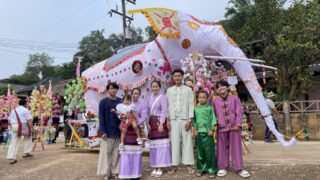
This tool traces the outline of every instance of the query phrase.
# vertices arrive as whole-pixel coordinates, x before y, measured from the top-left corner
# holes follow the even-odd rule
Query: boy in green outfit
[[[199,104],[197,106],[195,110],[195,114],[193,122],[193,126],[195,127],[196,142],[197,152],[197,177],[201,177],[204,173],[208,173],[210,180],[214,178],[217,171],[217,167],[215,153],[215,145],[214,141],[213,134],[216,129],[216,124],[217,124],[213,108],[209,105],[208,100],[208,94],[204,91],[200,91],[198,94],[198,100]]]

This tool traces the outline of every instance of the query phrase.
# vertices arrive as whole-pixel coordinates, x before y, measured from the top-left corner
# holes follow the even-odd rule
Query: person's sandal
[[[171,175],[175,174],[177,171],[177,169],[176,168],[173,168],[167,172],[169,173],[167,174]]]
[[[10,164],[14,164],[18,162],[18,161],[14,159],[15,160],[11,160],[10,163]]]
[[[118,175],[116,174],[111,174],[111,178],[114,179],[118,179]]]
[[[216,175],[212,174],[210,174],[209,177],[209,179],[215,179]]]
[[[31,157],[29,158],[33,157],[33,155],[28,153],[24,155],[23,154],[23,158],[26,158]]]
[[[199,177],[203,176],[203,173],[202,172],[198,172],[197,171],[196,176]]]
[[[187,167],[187,171],[189,175],[191,175],[195,173],[196,172],[193,168],[189,167]]]

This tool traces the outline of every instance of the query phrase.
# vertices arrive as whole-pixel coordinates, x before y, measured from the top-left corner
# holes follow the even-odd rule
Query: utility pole
[[[123,26],[123,45],[125,48],[126,44],[127,32],[128,30],[127,25],[127,21],[128,19],[129,23],[134,20],[133,17],[130,17],[126,15],[126,4],[124,3],[128,2],[135,5],[136,4],[136,0],[121,0],[122,2],[122,13],[118,11],[118,7],[116,5],[116,9],[111,9],[109,12],[110,17],[112,17],[112,13],[119,14],[117,15],[122,16]]]

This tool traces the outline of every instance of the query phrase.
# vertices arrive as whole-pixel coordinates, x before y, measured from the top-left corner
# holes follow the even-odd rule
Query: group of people
[[[108,97],[100,101],[99,108],[99,124],[102,140],[100,148],[98,167],[97,173],[100,175],[106,175],[105,179],[113,178],[118,176],[121,179],[134,179],[142,177],[142,151],[140,126],[145,124],[148,130],[148,142],[150,150],[150,165],[152,168],[151,177],[161,177],[166,168],[170,175],[175,174],[178,170],[178,166],[182,163],[185,167],[188,174],[194,174],[198,177],[203,176],[206,172],[209,178],[215,178],[216,175],[221,177],[226,176],[229,168],[229,155],[231,155],[231,164],[233,169],[242,177],[250,177],[250,175],[243,166],[241,136],[242,118],[242,105],[238,97],[230,94],[228,88],[228,83],[224,81],[219,81],[216,85],[216,91],[218,95],[211,104],[209,103],[210,95],[206,92],[201,90],[197,93],[195,102],[193,90],[190,87],[183,84],[184,72],[180,69],[175,69],[172,74],[175,85],[166,90],[162,89],[161,82],[156,80],[152,81],[151,86],[151,94],[144,100],[140,99],[141,93],[139,88],[131,89],[131,95],[125,93],[122,100],[116,96],[119,86],[115,83],[110,82],[106,87]],[[193,135],[195,138],[195,145],[197,150],[196,163],[196,169],[192,168],[195,164]],[[214,136],[217,140],[217,143],[214,142]]]

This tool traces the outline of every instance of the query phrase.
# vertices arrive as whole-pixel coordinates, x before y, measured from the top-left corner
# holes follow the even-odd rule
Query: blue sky
[[[76,47],[81,39],[93,30],[101,29],[105,28],[105,36],[115,33],[122,33],[122,21],[120,17],[115,14],[111,19],[106,13],[117,5],[121,9],[121,0],[27,0],[4,0],[0,2],[0,79],[8,77],[13,74],[20,74],[24,72],[25,66],[28,59],[28,54],[46,52],[46,51],[36,48],[36,50],[31,50],[24,45],[23,48],[16,48],[8,47],[8,41],[12,41],[16,42],[14,46],[20,46],[23,41],[35,44],[39,44],[39,42],[58,43],[62,43],[63,49],[58,51],[51,50],[47,52],[50,56],[54,57],[55,64],[59,64],[71,61],[75,49],[66,49],[66,46]],[[228,0],[138,0],[136,5],[127,4],[127,10],[133,9],[153,7],[164,7],[174,9],[178,9],[189,13],[200,19],[205,19],[211,21],[218,21],[224,18],[225,9],[228,4]],[[138,14],[134,16],[135,19],[131,24],[136,27],[145,27],[149,24],[142,14]]]

